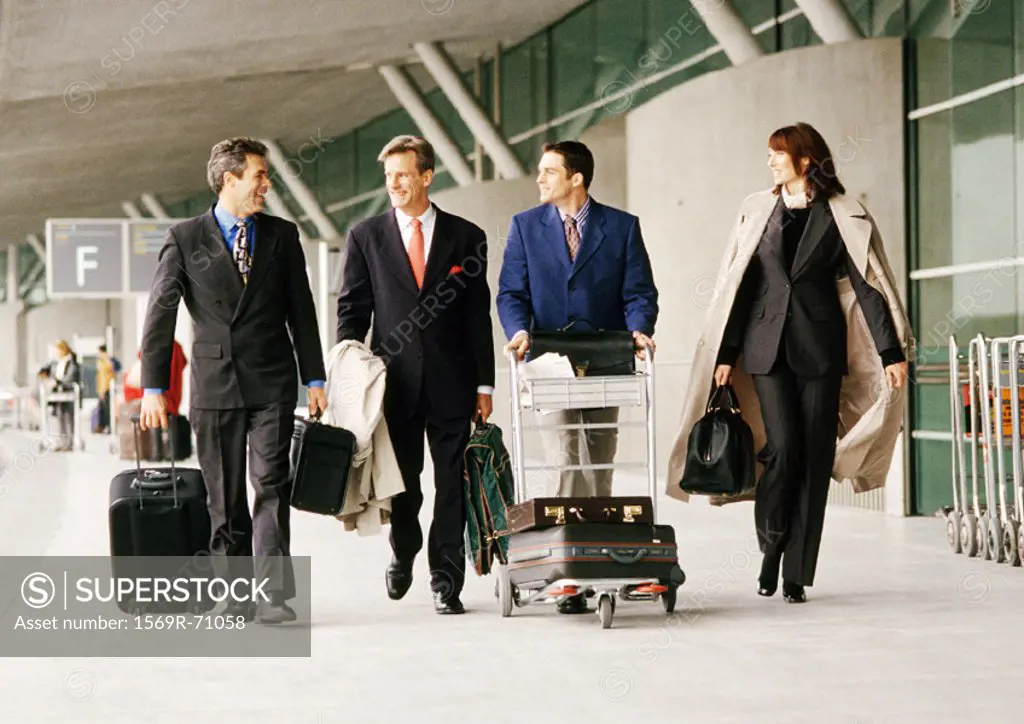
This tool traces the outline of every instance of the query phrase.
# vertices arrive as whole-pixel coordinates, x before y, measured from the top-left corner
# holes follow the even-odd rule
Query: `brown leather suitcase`
[[[508,511],[508,533],[548,528],[573,523],[614,523],[654,525],[653,503],[650,497],[623,497],[596,497],[536,498],[511,506]]]

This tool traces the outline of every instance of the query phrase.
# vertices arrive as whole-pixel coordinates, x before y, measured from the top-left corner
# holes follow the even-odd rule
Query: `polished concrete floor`
[[[754,595],[758,564],[749,503],[719,509],[665,500],[661,519],[675,526],[687,579],[676,614],[667,617],[658,603],[619,604],[613,628],[602,631],[596,616],[561,616],[541,605],[517,609],[509,620],[499,617],[491,579],[470,575],[464,596],[468,615],[441,618],[432,611],[423,556],[417,561],[416,580],[407,598],[395,603],[386,598],[382,573],[390,555],[385,537],[346,534],[334,520],[295,513],[292,551],[313,556],[313,657],[272,659],[5,658],[0,650],[0,722],[15,724],[70,723],[145,724],[316,724],[420,722],[630,722],[639,720],[774,724],[903,724],[933,722],[1019,722],[1024,704],[1024,680],[1020,668],[1024,647],[1024,570],[951,554],[940,519],[901,519],[840,507],[829,510],[817,581],[805,606]],[[0,486],[0,552],[4,555],[104,555],[107,551],[107,487],[113,474],[127,465],[109,455],[105,438],[90,438],[86,452],[35,455],[28,434],[10,430],[0,433],[6,473]],[[617,493],[642,493],[642,484],[622,478]]]

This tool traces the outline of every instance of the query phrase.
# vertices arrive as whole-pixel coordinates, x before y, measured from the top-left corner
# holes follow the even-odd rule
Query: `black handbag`
[[[568,357],[577,377],[592,376],[625,375],[634,374],[636,353],[632,331],[576,331],[572,330],[550,331],[535,330],[530,337],[530,358],[535,359],[546,353],[554,353]]]
[[[689,435],[687,453],[683,476],[678,486],[685,492],[695,494],[732,496],[749,492],[755,485],[755,456],[752,431],[742,417],[732,386],[726,385],[714,388],[709,399],[705,414],[694,426]],[[725,407],[718,403],[724,389],[727,402]]]

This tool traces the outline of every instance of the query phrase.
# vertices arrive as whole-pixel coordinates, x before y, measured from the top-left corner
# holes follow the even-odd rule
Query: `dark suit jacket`
[[[848,275],[877,348],[885,364],[904,360],[890,312],[882,295],[867,283],[851,260],[827,202],[813,203],[790,269],[786,269],[783,242],[784,207],[781,198],[776,205],[743,278],[730,314],[718,359],[719,363],[734,365],[740,353],[744,359],[744,369],[750,374],[768,374],[781,353],[796,374],[811,377],[847,373],[847,329],[836,285],[837,279]]]
[[[500,276],[497,303],[499,318],[508,339],[520,330],[560,330],[570,325],[577,330],[628,330],[653,335],[658,313],[658,294],[637,217],[592,200],[576,261],[570,261],[563,224],[557,208],[551,204],[544,204],[515,215],[511,223]]]
[[[168,230],[155,275],[142,339],[142,387],[165,389],[169,387],[173,337],[179,300],[183,300],[194,322],[194,340],[191,356],[191,407],[202,409],[227,409],[259,406],[276,403],[297,404],[296,359],[303,383],[326,378],[313,300],[296,225],[266,214],[256,214],[255,243],[248,284],[243,285],[211,209],[208,213],[179,223]]]
[[[337,341],[350,340],[364,341],[372,323],[371,349],[388,364],[384,408],[388,417],[414,412],[424,391],[433,410],[445,418],[472,417],[475,410],[477,386],[494,386],[495,367],[490,310],[490,295],[487,279],[487,244],[485,232],[468,221],[435,208],[437,215],[422,290],[417,288],[393,209],[357,224],[348,234],[342,289],[338,299]]]

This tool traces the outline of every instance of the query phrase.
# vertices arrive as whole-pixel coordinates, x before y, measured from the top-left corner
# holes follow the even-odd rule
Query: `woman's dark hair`
[[[785,152],[790,155],[795,169],[805,180],[809,197],[828,199],[846,192],[845,187],[839,179],[834,159],[826,142],[819,132],[809,124],[801,122],[796,124],[779,128],[770,135],[768,143],[771,150]],[[809,160],[806,169],[801,170],[801,161],[804,157]],[[780,192],[780,185],[773,190],[777,196]]]

